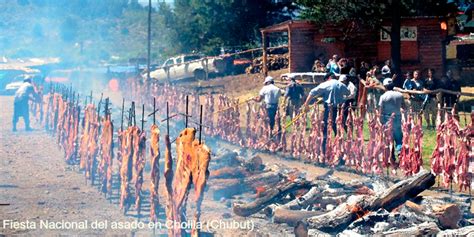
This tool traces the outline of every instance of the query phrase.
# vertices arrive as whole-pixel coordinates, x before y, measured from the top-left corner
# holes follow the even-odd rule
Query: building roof
[[[302,29],[313,29],[315,28],[315,24],[311,21],[305,20],[289,20],[284,22],[283,22],[270,26],[263,28],[259,30],[263,33],[286,32],[289,26],[292,29],[297,29],[295,28]]]

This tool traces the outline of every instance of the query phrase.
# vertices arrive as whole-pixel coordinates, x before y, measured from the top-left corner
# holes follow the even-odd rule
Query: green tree
[[[217,54],[222,46],[227,47],[233,47],[246,46],[255,42],[260,38],[260,28],[292,18],[293,12],[296,8],[290,1],[284,3],[276,4],[269,0],[256,1],[238,0],[175,0],[174,7],[175,26],[177,31],[176,41],[179,42],[178,49],[183,52],[200,51],[209,54]],[[287,14],[283,14],[283,10],[284,8]]]

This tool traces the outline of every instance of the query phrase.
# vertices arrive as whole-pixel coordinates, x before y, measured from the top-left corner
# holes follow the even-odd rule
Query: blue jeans
[[[403,135],[401,125],[401,115],[396,115],[393,120],[393,137],[395,141],[395,150],[397,154],[401,150],[402,144]],[[382,124],[386,124],[389,120],[391,116],[387,115],[383,115],[382,114],[381,119]]]
[[[13,119],[12,124],[13,122],[13,129],[17,130],[16,129],[16,126],[18,121],[20,117],[23,117],[26,129],[30,129],[29,112],[29,108],[28,99],[15,99],[14,104],[14,108]]]
[[[269,123],[271,131],[273,130],[275,123],[275,119],[276,113],[278,109],[278,107],[277,106],[273,106],[271,107],[267,107],[267,114],[269,119]]]
[[[324,123],[323,127],[323,131],[322,150],[324,155],[326,151],[326,142],[328,134],[328,125],[329,113],[331,112],[332,121],[331,126],[333,130],[334,133],[337,133],[336,121],[337,113],[337,107],[334,106],[330,107],[329,108],[328,104],[324,103],[324,119],[323,117]]]

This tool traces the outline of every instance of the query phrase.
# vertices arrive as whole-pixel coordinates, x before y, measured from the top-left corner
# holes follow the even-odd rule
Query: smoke
[[[26,0],[8,1],[0,0],[0,32],[0,57],[4,56],[9,58],[50,57],[59,57],[65,66],[88,66],[107,63],[128,63],[130,58],[146,58],[147,46],[147,8],[128,0],[72,0],[64,1],[42,0]],[[159,15],[155,9],[152,14],[152,30],[153,34],[152,41],[152,55],[155,60],[161,60],[161,53],[170,42],[166,39]]]

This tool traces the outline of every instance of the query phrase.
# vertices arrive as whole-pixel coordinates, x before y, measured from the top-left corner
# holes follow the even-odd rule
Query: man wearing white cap
[[[14,105],[13,122],[12,120],[13,126],[12,131],[18,131],[16,126],[18,121],[20,117],[23,117],[25,125],[25,131],[31,131],[30,123],[29,118],[29,104],[30,96],[36,96],[36,94],[31,80],[31,76],[27,75],[24,79],[22,84],[16,92],[14,98]]]
[[[265,79],[263,88],[260,90],[259,94],[254,100],[258,102],[262,101],[263,98],[267,111],[267,113],[269,120],[270,129],[273,130],[275,123],[275,116],[278,109],[279,98],[284,91],[274,85],[274,81],[273,77],[269,76],[268,75]]]
[[[384,125],[388,122],[392,114],[394,114],[393,127],[393,136],[395,141],[397,154],[401,150],[403,134],[402,135],[401,120],[401,110],[404,105],[404,99],[402,93],[393,90],[394,86],[393,80],[390,78],[386,78],[383,80],[383,84],[387,91],[380,97],[379,104],[380,109],[381,113],[381,121]]]

